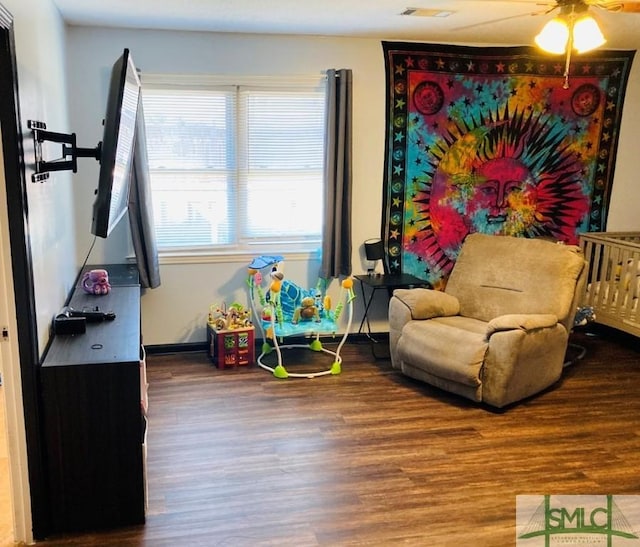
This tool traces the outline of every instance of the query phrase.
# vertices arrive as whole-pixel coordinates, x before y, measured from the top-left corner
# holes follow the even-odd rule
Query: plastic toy
[[[232,330],[245,329],[251,326],[250,311],[246,309],[239,303],[232,303],[227,310],[226,304],[219,306],[212,305],[209,310],[208,323],[216,330]]]
[[[327,283],[321,278],[313,289],[307,290],[286,279],[281,267],[283,256],[258,256],[249,265],[247,282],[254,321],[260,332],[263,342],[260,354],[256,361],[260,367],[270,371],[278,378],[299,377],[311,378],[331,374],[336,375],[341,373],[342,360],[340,352],[348,336],[353,316],[353,302],[355,295],[353,288],[353,281],[350,277],[342,280],[340,300],[333,310],[331,299],[326,293]],[[281,350],[295,347],[305,348],[334,355],[334,361],[329,369],[311,373],[291,373],[284,367]],[[345,331],[335,351],[324,348],[320,339],[320,334],[336,334],[338,327],[338,323],[346,305],[348,316]],[[312,336],[312,341],[308,344],[281,344],[285,336]],[[273,351],[277,352],[277,365],[272,367],[264,363],[261,359]]]
[[[318,308],[315,304],[315,299],[310,296],[303,298],[299,307],[295,311],[292,319],[292,323],[295,324],[302,320],[303,321],[313,320],[320,323],[320,316]]]

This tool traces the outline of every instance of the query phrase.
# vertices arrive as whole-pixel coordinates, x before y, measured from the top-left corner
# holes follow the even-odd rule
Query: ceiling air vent
[[[400,14],[410,16],[429,17],[447,17],[453,14],[455,12],[448,10],[444,10],[421,8],[414,8],[408,7]]]

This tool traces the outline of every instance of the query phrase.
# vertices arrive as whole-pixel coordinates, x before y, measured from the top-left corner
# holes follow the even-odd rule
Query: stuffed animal
[[[309,296],[302,299],[301,306],[296,309],[292,321],[293,324],[297,324],[301,320],[313,320],[320,323],[320,317],[318,308],[315,304],[315,301],[313,297]]]
[[[84,273],[82,280],[82,287],[86,293],[97,295],[104,295],[109,293],[111,288],[109,281],[107,269],[94,269]]]

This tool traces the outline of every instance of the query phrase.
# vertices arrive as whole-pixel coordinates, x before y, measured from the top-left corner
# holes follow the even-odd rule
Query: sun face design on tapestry
[[[391,272],[414,274],[437,287],[444,284],[466,235],[474,232],[527,237],[547,237],[574,245],[580,232],[603,230],[613,169],[619,119],[630,52],[616,52],[615,61],[598,58],[584,65],[579,73],[571,75],[569,89],[562,89],[563,77],[555,59],[538,56],[528,48],[471,48],[385,42],[388,94],[384,221],[386,245]]]

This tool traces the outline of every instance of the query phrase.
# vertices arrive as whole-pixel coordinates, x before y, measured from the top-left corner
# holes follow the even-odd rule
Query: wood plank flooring
[[[146,526],[45,541],[42,545],[159,546],[393,546],[511,546],[515,544],[515,511],[517,494],[640,494],[640,351],[638,340],[606,331],[603,336],[572,335],[572,341],[586,346],[586,357],[566,369],[562,381],[545,393],[503,411],[494,411],[404,377],[392,369],[388,360],[373,360],[369,344],[346,344],[342,375],[308,379],[278,380],[257,367],[219,370],[211,366],[203,353],[147,356],[150,386],[150,425],[148,441],[149,508]],[[329,356],[305,351],[298,355],[284,353],[288,369],[314,367]],[[300,367],[287,364],[297,359],[306,364]]]

